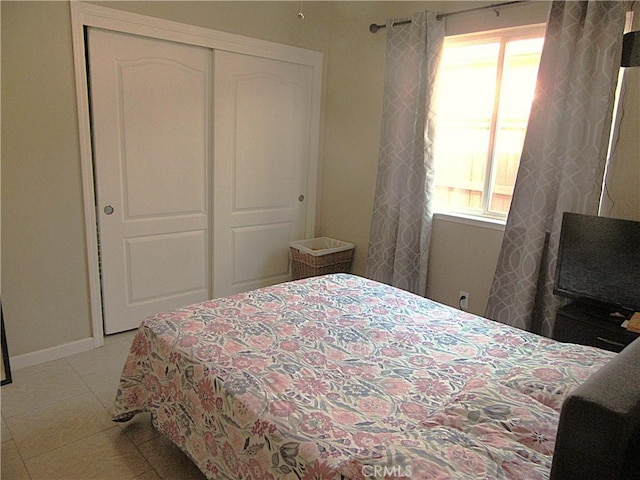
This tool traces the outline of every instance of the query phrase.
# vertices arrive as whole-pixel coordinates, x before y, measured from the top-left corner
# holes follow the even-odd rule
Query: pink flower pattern
[[[151,412],[154,426],[185,452],[208,478],[239,478],[261,480],[319,479],[364,479],[374,466],[394,468],[399,476],[385,474],[387,478],[438,479],[453,478],[540,479],[548,477],[560,407],[568,394],[614,355],[609,352],[576,345],[562,344],[435,303],[422,297],[352,275],[337,274],[291,282],[158,314],[145,320],[138,329],[123,370],[113,412],[114,420],[125,421],[142,412]]]

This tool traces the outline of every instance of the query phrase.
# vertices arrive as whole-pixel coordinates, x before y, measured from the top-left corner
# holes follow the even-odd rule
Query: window
[[[441,212],[455,212],[469,215],[502,219],[506,218],[510,205],[536,82],[537,72],[544,39],[544,24],[469,35],[462,35],[445,38],[439,81],[435,151],[435,210]]]

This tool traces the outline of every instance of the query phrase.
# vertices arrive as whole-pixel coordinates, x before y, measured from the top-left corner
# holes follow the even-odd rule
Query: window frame
[[[496,133],[499,121],[498,109],[500,102],[500,94],[504,69],[504,62],[507,42],[517,40],[524,40],[545,37],[546,29],[546,23],[537,23],[528,25],[509,27],[499,29],[446,36],[443,49],[448,45],[464,46],[477,44],[480,40],[482,43],[499,42],[499,49],[496,76],[496,89],[494,93],[494,98],[492,114],[490,121],[488,146],[483,185],[481,205],[480,209],[472,209],[458,208],[448,205],[434,204],[434,215],[445,217],[458,217],[465,222],[474,221],[486,222],[495,225],[505,225],[508,213],[495,212],[490,210],[493,183],[495,178],[497,162],[495,156]]]

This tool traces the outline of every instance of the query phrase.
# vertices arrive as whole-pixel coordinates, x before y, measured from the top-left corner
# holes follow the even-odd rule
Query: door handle
[[[110,215],[114,213],[114,208],[110,205],[106,205],[103,210],[106,215]]]

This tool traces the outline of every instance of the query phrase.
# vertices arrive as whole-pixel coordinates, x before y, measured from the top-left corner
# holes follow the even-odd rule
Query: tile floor
[[[148,415],[139,415],[129,422],[122,424],[111,422],[110,413],[120,375],[134,331],[106,337],[104,346],[98,349],[12,372],[13,383],[1,387],[1,452],[0,477],[7,480],[183,480],[201,480],[205,477],[184,454],[152,428]]]

